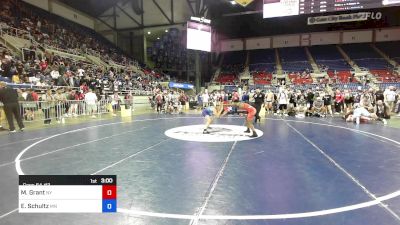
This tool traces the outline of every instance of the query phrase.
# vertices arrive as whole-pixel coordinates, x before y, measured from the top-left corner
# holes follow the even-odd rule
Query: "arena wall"
[[[337,44],[360,43],[394,41],[400,41],[400,27],[394,27],[392,28],[365,30],[339,31],[310,33],[283,35],[267,37],[253,38],[241,39],[225,40],[221,41],[221,52],[246,50],[276,48],[293,47],[305,46]]]
[[[271,38],[267,37],[263,38],[250,38],[245,40],[246,45],[246,49],[248,50],[263,49],[267,49],[271,48]]]
[[[244,44],[243,40],[239,39],[235,39],[237,40],[232,40],[222,41],[221,44],[221,51],[227,52],[228,51],[239,51],[244,50]]]
[[[25,2],[45,10],[69,20],[94,30],[95,21],[96,20],[82,12],[81,12],[54,0],[22,0]]]
[[[343,32],[342,35],[342,42],[343,44],[354,43],[365,43],[372,42],[373,38],[373,30],[365,30],[363,31],[357,31]]]

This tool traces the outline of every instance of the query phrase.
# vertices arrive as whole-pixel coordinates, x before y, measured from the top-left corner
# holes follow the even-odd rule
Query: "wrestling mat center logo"
[[[165,135],[171,138],[188,141],[203,142],[227,142],[242,141],[254,139],[261,137],[264,133],[260,130],[256,129],[258,136],[259,137],[253,138],[249,136],[252,135],[252,132],[248,133],[245,133],[246,128],[245,126],[227,125],[213,124],[208,128],[209,134],[203,134],[204,125],[199,125],[183,126],[170,129],[165,131]]]

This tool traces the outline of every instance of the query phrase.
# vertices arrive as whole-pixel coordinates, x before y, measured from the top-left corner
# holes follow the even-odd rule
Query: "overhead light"
[[[146,33],[150,35],[151,33],[151,31],[149,31]]]
[[[237,2],[232,0],[232,1],[229,2],[233,5],[236,5],[237,3]]]
[[[167,28],[165,31],[167,34],[169,32]]]

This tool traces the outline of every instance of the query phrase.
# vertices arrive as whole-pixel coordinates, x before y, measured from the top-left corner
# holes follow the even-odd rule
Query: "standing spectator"
[[[322,99],[323,99],[324,103],[324,112],[325,116],[329,113],[333,118],[332,107],[332,96],[330,92],[330,91],[326,90],[324,95]]]
[[[385,103],[389,108],[389,112],[392,112],[394,109],[394,103],[396,98],[396,94],[394,90],[393,91],[394,87],[390,86],[392,87],[389,87],[386,91],[385,89],[384,96]]]
[[[56,119],[58,123],[60,123],[64,121],[63,117],[62,117],[65,111],[66,98],[64,94],[62,89],[60,88],[59,88],[54,96],[55,105]]]
[[[118,94],[118,92],[114,92],[113,97],[112,95],[111,103],[113,111],[113,114],[111,115],[115,116],[119,106],[120,98]]]
[[[97,103],[98,99],[95,93],[92,92],[92,89],[89,89],[89,92],[85,94],[85,101],[87,109],[88,114],[93,116],[91,117],[96,119],[95,112],[97,112]]]
[[[375,101],[376,102],[380,100],[384,102],[385,101],[385,97],[383,92],[382,89],[378,89],[375,93],[374,97]]]
[[[344,97],[342,93],[341,93],[339,89],[336,90],[334,106],[335,106],[335,114],[340,114],[342,112]]]
[[[275,101],[275,97],[274,93],[270,90],[268,90],[268,92],[266,96],[265,101],[266,101],[265,108],[267,112],[267,114],[271,114],[269,113],[273,112],[273,102]]]
[[[259,115],[261,108],[264,102],[265,94],[258,88],[257,88],[254,95],[253,96],[255,102],[254,104],[256,109],[255,122],[256,123],[258,119],[259,123],[261,118]]]
[[[86,113],[86,105],[84,101],[85,99],[85,95],[84,95],[82,90],[78,91],[76,91],[75,94],[75,100],[79,102],[77,110],[77,114],[80,115],[85,115]]]
[[[19,105],[17,92],[13,89],[9,87],[6,87],[6,83],[2,82],[0,82],[0,100],[3,104],[4,105],[4,109],[9,126],[9,129],[11,133],[16,133],[13,118],[14,116],[16,120],[21,131],[25,130],[24,129],[24,125],[21,118],[20,109]]]
[[[288,97],[288,96],[285,90],[281,89],[278,95],[279,112],[279,113],[285,115],[283,116],[287,116],[286,112],[287,112]]]
[[[314,94],[311,88],[310,87],[307,91],[306,97],[307,101],[307,106],[308,110],[311,110],[313,105],[315,95]]]
[[[352,109],[352,107],[354,103],[354,98],[352,94],[349,90],[345,90],[344,93],[344,109],[345,113],[347,113],[351,111]]]
[[[133,98],[132,91],[129,91],[127,95],[126,94],[125,99],[126,109],[130,108],[133,112],[134,111],[133,106]]]
[[[51,123],[50,111],[53,106],[54,102],[54,98],[52,94],[52,90],[50,89],[46,91],[46,93],[41,96],[41,108],[45,117],[44,124],[46,125],[50,125]]]
[[[236,90],[234,90],[232,94],[232,102],[239,102],[240,101],[240,97],[238,91]]]
[[[161,113],[162,111],[163,105],[165,101],[164,96],[160,93],[162,92],[158,92],[156,96],[155,97],[156,105],[156,109],[158,113]]]
[[[203,108],[205,108],[209,106],[209,96],[207,92],[207,90],[204,90],[206,91],[202,94],[202,98]]]
[[[69,94],[68,95],[67,99],[69,102],[70,106],[68,112],[68,116],[70,117],[72,116],[77,117],[78,102],[76,98],[78,97],[75,90],[71,90]]]
[[[188,99],[185,93],[183,92],[185,91],[182,91],[179,97],[179,100],[181,107],[185,109],[186,107],[186,103],[188,100]]]
[[[242,102],[249,103],[250,97],[247,92],[243,92],[242,97]]]

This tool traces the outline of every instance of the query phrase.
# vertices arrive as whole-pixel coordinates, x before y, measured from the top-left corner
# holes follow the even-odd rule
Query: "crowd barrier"
[[[45,123],[49,123],[52,121],[64,122],[66,118],[89,117],[97,117],[109,113],[113,112],[113,107],[110,101],[106,100],[101,100],[93,104],[89,104],[84,101],[74,101],[69,101],[62,102],[48,101],[37,101],[33,102],[23,101],[19,102],[20,106],[20,115],[24,122],[38,121],[42,121]],[[120,104],[114,106],[114,110],[118,110],[122,107],[125,107],[127,109],[132,109],[132,104],[125,103],[124,105]],[[3,108],[3,104],[0,104],[0,107]],[[5,117],[0,119],[5,120]]]

